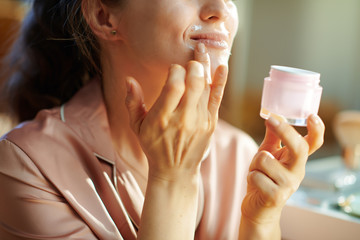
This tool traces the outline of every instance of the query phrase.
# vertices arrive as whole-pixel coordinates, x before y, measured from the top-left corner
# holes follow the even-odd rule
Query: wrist
[[[172,168],[161,170],[163,169],[155,169],[149,168],[148,181],[148,183],[152,183],[165,186],[171,185],[174,186],[186,185],[193,186],[197,186],[199,182],[199,178],[201,177],[200,170],[200,168],[194,169],[182,169]]]
[[[194,235],[196,226],[196,218],[198,203],[198,190],[200,181],[200,174],[181,173],[177,171],[176,174],[172,175],[168,173],[164,174],[149,172],[148,184],[147,187],[139,232],[138,239],[172,239],[177,240],[194,239]]]
[[[281,212],[281,208],[273,207],[265,208],[260,208],[256,206],[251,206],[243,202],[241,210],[242,210],[241,220],[240,227],[239,235],[239,239],[253,240],[281,239],[280,222]]]
[[[239,234],[239,240],[268,240],[281,239],[280,220],[280,216],[279,218],[275,218],[274,217],[272,221],[265,220],[267,221],[257,220],[242,215],[241,220]]]

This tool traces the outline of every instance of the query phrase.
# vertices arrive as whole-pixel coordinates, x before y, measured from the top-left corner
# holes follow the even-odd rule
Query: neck
[[[110,129],[112,134],[112,138],[114,146],[119,155],[125,162],[130,164],[134,167],[139,168],[142,173],[147,174],[147,160],[145,155],[136,136],[130,127],[128,112],[125,104],[126,90],[125,80],[127,76],[132,76],[139,82],[143,89],[144,95],[144,99],[147,109],[150,109],[160,93],[164,81],[159,81],[159,75],[148,71],[142,66],[128,63],[135,63],[126,59],[122,59],[118,57],[115,59],[110,58],[106,59],[103,58],[103,92],[108,115]],[[117,54],[109,54],[106,56],[120,56]]]

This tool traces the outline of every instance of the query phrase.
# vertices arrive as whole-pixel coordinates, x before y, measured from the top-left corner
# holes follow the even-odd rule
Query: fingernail
[[[268,121],[269,124],[275,127],[279,126],[280,125],[280,121],[272,116],[270,116],[267,121]]]
[[[132,80],[129,76],[127,79],[126,77],[126,85],[127,93],[130,93],[132,89]]]
[[[198,62],[193,61],[192,63],[192,67],[190,69],[192,75],[195,76],[200,77],[204,77],[205,73],[204,72],[204,68],[202,64]]]
[[[311,115],[310,116],[310,120],[315,124],[319,124],[320,123],[320,119],[318,115],[313,114]]]
[[[206,51],[205,45],[203,43],[199,43],[197,46],[198,51],[201,53],[205,53]]]

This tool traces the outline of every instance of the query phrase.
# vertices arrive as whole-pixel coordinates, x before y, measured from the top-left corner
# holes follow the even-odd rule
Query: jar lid
[[[309,84],[319,83],[320,81],[320,73],[310,71],[297,68],[290,67],[284,66],[272,65],[271,67],[270,74],[270,78],[273,80],[286,81],[290,81],[303,82]]]

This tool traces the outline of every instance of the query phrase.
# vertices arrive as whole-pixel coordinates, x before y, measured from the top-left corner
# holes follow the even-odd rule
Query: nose
[[[204,21],[224,21],[228,18],[229,14],[229,9],[226,3],[227,0],[204,0],[204,3],[201,9],[200,18]]]

